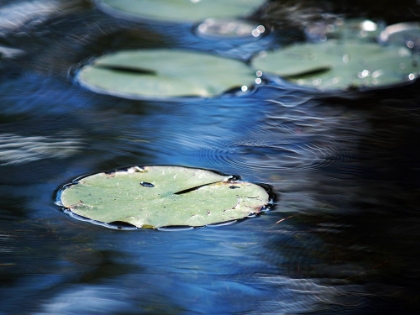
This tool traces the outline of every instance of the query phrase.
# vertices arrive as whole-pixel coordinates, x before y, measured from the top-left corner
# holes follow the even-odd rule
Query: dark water
[[[0,168],[0,314],[386,314],[416,314],[420,307],[420,139],[420,83],[392,89],[348,95],[325,95],[297,89],[287,84],[268,83],[243,96],[227,95],[208,100],[195,99],[179,102],[134,101],[96,94],[85,90],[72,81],[72,74],[80,63],[101,53],[118,49],[159,47],[196,49],[246,59],[256,51],[299,38],[294,32],[274,33],[261,39],[218,41],[196,37],[190,30],[191,25],[167,26],[123,21],[100,12],[87,2],[75,0],[2,1],[0,5]],[[130,165],[163,165],[167,164],[214,169],[225,173],[241,175],[245,180],[271,184],[279,197],[274,211],[233,225],[179,232],[166,232],[149,230],[117,231],[75,220],[62,213],[54,203],[56,189],[79,175]],[[380,9],[391,22],[418,19],[419,4],[408,1],[395,8],[385,1]],[[364,11],[363,3],[340,2],[350,13],[377,14],[372,1]]]

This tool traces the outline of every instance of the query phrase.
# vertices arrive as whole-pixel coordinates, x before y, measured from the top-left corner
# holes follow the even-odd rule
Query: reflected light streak
[[[59,134],[57,137],[37,136],[33,136],[27,137],[14,134],[0,134],[0,165],[8,165],[21,164],[43,159],[52,158],[64,158],[74,154],[80,150],[83,146],[82,142],[74,138],[63,135],[61,139]]]
[[[11,4],[0,8],[0,36],[8,32],[13,31],[36,19],[44,19],[54,12],[58,11],[59,5],[57,1],[44,1],[17,3]]]

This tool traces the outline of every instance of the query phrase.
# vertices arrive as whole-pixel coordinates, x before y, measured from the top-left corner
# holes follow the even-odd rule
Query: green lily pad
[[[238,19],[230,18],[208,18],[199,24],[196,28],[196,32],[199,36],[208,38],[221,39],[231,39],[253,37],[258,37],[262,35],[265,31],[265,27],[262,25],[256,23]]]
[[[349,19],[345,19],[334,17],[332,18],[314,22],[309,24],[305,27],[305,33],[308,39],[315,41],[324,41],[328,39],[358,40],[360,43],[369,41],[374,42],[379,35],[382,28],[382,23],[376,23],[370,20],[357,18]]]
[[[343,19],[335,28],[333,32],[337,38],[348,39],[346,40],[352,39],[359,40],[361,44],[364,41],[370,41],[375,42],[383,27],[383,23],[377,23],[371,20],[358,18],[354,18],[352,19]]]
[[[162,49],[146,49],[144,50],[122,51],[99,57],[92,63],[81,68],[76,77],[81,85],[95,92],[136,99],[151,98],[162,98],[188,96],[213,97],[233,88],[252,85],[256,78],[255,73],[251,68],[241,61],[216,56],[209,54],[178,50]]]
[[[107,12],[129,18],[155,20],[170,22],[196,22],[211,17],[215,18],[244,16],[249,14],[263,4],[265,0],[172,0],[101,0],[96,2],[100,8]]]
[[[259,213],[270,201],[269,195],[263,187],[247,182],[239,181],[232,177],[223,175],[207,170],[170,166],[150,166],[142,168],[134,167],[110,173],[100,173],[82,178],[75,182],[64,187],[59,194],[59,203],[72,212],[80,216],[104,223],[123,222],[131,224],[139,228],[157,228],[171,226],[201,226],[245,218],[251,214]]]
[[[288,80],[299,85],[312,87],[323,90],[345,89],[359,87],[367,87],[372,88],[397,84],[416,79],[419,74],[419,66],[414,61],[410,51],[403,47],[386,47],[376,44],[349,40],[344,42],[329,40],[325,42],[313,44],[309,43],[299,43],[280,50],[257,55],[252,61],[252,66],[256,69],[283,77]]]

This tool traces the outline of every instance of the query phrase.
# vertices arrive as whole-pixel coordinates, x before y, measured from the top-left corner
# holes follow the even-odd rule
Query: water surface
[[[2,49],[0,87],[0,314],[379,314],[384,313],[413,314],[419,307],[419,253],[417,244],[420,238],[420,150],[418,145],[420,116],[419,83],[391,89],[348,95],[326,95],[303,90],[287,84],[268,82],[241,96],[226,95],[210,99],[192,99],[179,102],[132,100],[96,94],[80,87],[71,77],[80,65],[93,56],[119,49],[163,47],[192,49],[245,59],[259,50],[297,39],[295,33],[275,33],[260,39],[219,41],[196,37],[191,31],[191,25],[167,26],[126,21],[106,15],[86,1],[3,1],[0,7],[0,45]],[[62,213],[54,203],[55,193],[62,185],[81,175],[109,170],[128,165],[178,165],[213,169],[224,173],[241,175],[244,180],[271,184],[279,197],[274,211],[229,226],[200,228],[181,232],[166,232],[150,230],[117,231],[75,220]],[[418,17],[419,7],[413,0],[410,12],[397,7],[401,19]],[[393,22],[397,19],[390,8],[383,14]],[[348,12],[365,13],[362,3]]]

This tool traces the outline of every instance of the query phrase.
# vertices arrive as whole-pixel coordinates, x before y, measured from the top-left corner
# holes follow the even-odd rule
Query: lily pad
[[[364,87],[373,88],[403,83],[417,78],[419,74],[419,67],[413,59],[411,52],[407,48],[390,46],[386,47],[373,43],[362,43],[350,40],[344,42],[331,40],[321,43],[299,43],[280,50],[260,54],[253,58],[252,65],[255,69],[280,76],[299,85],[312,87],[322,90],[328,90]]]
[[[266,190],[261,186],[247,182],[239,181],[235,177],[222,175],[208,170],[171,166],[150,166],[142,168],[134,167],[110,173],[100,173],[82,178],[63,188],[58,195],[60,204],[74,213],[80,216],[104,223],[123,222],[134,225],[139,228],[156,228],[172,226],[202,226],[210,224],[230,221],[244,218],[251,214],[258,213],[270,202],[270,197]]]
[[[258,37],[262,35],[265,31],[265,27],[262,25],[256,23],[238,19],[228,18],[208,18],[199,24],[196,28],[196,32],[199,36],[208,38],[221,39],[226,39],[247,38]]]
[[[382,28],[382,23],[377,23],[370,20],[357,18],[349,19],[344,19],[333,16],[329,20],[328,18],[308,24],[305,28],[305,33],[308,39],[314,41],[324,41],[328,39],[342,39],[347,40],[352,39],[360,42],[365,41],[365,42],[369,41],[374,42],[379,35]]]
[[[146,49],[142,50],[122,51],[99,57],[92,63],[81,68],[76,77],[81,85],[95,92],[136,99],[177,97],[186,96],[213,97],[233,88],[252,85],[256,78],[255,73],[251,68],[241,61],[203,53],[178,50],[162,49]]]
[[[210,17],[216,18],[225,17],[234,17],[249,15],[266,1],[264,0],[173,0],[102,0],[97,1],[98,7],[111,14],[116,14],[127,18],[136,19],[142,19],[155,20],[169,22],[195,22],[203,20]]]

